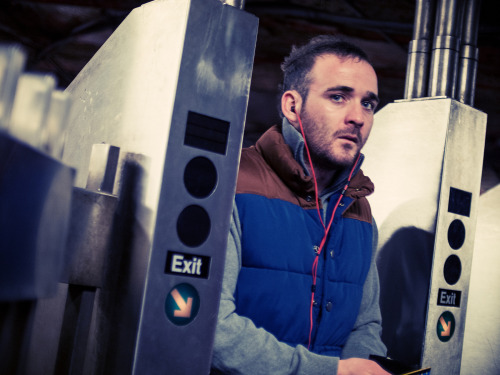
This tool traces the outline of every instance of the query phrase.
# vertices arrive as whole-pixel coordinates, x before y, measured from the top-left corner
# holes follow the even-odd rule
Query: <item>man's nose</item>
[[[359,127],[363,126],[364,122],[364,110],[361,105],[360,103],[351,103],[348,108],[347,111],[345,121],[347,124],[351,124],[355,126]]]

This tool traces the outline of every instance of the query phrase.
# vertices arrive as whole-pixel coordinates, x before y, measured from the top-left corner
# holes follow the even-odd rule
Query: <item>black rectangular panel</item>
[[[450,188],[450,194],[449,199],[448,212],[453,213],[460,215],[469,217],[471,208],[472,193],[451,187]]]
[[[190,146],[202,149],[208,151],[225,155],[227,145],[229,130],[229,122],[204,115],[189,111],[187,120],[184,144]]]
[[[203,278],[207,279],[209,277],[209,273],[211,258],[207,256],[198,255],[172,251],[168,251],[165,269],[165,273],[170,274],[199,278]]]
[[[450,290],[448,289],[443,289],[439,288],[438,294],[437,305],[444,306],[460,307],[461,299],[461,291]]]

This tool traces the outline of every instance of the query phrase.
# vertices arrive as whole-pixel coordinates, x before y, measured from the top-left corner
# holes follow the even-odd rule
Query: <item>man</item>
[[[373,184],[359,169],[363,156],[359,153],[369,136],[378,99],[377,77],[363,50],[328,35],[313,38],[306,46],[294,50],[281,66],[284,73],[284,91],[281,99],[282,127],[273,127],[258,140],[255,146],[242,151],[238,182],[226,257],[226,264],[212,366],[217,373],[240,374],[367,374],[382,375],[389,374],[367,358],[370,354],[385,355],[386,350],[380,338],[379,284],[374,259],[372,215],[366,198],[373,190]]]

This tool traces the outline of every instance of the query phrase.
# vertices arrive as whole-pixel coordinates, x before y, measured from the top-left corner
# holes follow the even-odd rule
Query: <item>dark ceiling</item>
[[[405,81],[408,45],[412,37],[415,8],[415,0],[302,0],[246,0],[245,11],[255,14],[259,19],[259,30],[246,129],[246,144],[250,143],[264,130],[278,119],[275,105],[268,105],[276,100],[281,76],[278,66],[293,44],[301,44],[312,36],[325,33],[341,34],[359,44],[369,54],[378,74],[382,105],[403,97]],[[27,71],[53,72],[63,90],[69,84],[131,10],[146,2],[138,0],[40,0],[24,1],[4,0],[0,3],[0,42],[13,42],[23,45],[28,53]],[[484,184],[490,186],[499,182],[500,170],[500,49],[500,29],[497,18],[497,2],[492,0],[482,0],[481,7],[478,42],[479,59],[474,107],[488,113],[488,128],[486,142]]]

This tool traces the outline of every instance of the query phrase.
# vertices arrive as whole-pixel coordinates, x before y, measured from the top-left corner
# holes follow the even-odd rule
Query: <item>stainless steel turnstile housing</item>
[[[362,169],[375,182],[376,190],[370,200],[374,216],[379,228],[378,264],[381,283],[381,305],[383,321],[383,338],[388,347],[390,356],[410,364],[432,368],[432,374],[459,374],[466,314],[469,282],[481,177],[487,115],[476,109],[444,96],[400,101],[389,104],[377,113],[372,132],[364,150],[366,159]]]
[[[224,262],[226,244],[249,92],[258,22],[256,17],[218,0],[156,0],[133,10],[65,91],[72,95],[74,103],[62,161],[77,170],[70,243],[75,253],[66,278],[52,301],[42,301],[35,323],[57,342],[44,353],[39,353],[30,364],[30,372],[65,370],[69,373],[110,374],[201,374],[209,372]],[[93,178],[100,167],[105,175],[107,189]],[[50,329],[51,319],[64,320]],[[37,334],[36,344],[42,343],[44,334]],[[91,155],[93,147],[104,159]],[[74,331],[70,336],[64,332],[66,326]],[[116,177],[108,171],[118,169]],[[77,349],[66,343],[80,344]]]

